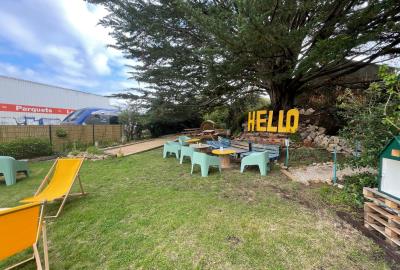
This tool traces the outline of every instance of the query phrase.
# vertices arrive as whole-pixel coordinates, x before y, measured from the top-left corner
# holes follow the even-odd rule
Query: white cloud
[[[61,86],[67,84],[74,88],[100,92],[122,90],[123,86],[136,84],[125,80],[129,77],[125,65],[135,63],[131,60],[125,59],[120,51],[107,47],[107,45],[116,43],[109,34],[110,30],[98,24],[99,20],[108,13],[102,6],[91,5],[82,0],[18,0],[1,0],[0,19],[0,40],[4,40],[13,54],[20,54],[39,59],[30,63],[14,61],[6,66],[10,53],[6,57],[4,52],[4,43],[0,52],[0,74],[29,77],[25,70],[27,68],[35,72],[38,78],[44,78],[46,82],[52,81]],[[112,89],[99,89],[99,87],[112,87]]]
[[[103,75],[107,75],[111,73],[111,69],[108,65],[109,58],[104,54],[100,53],[93,56],[93,63],[94,67],[99,74]]]

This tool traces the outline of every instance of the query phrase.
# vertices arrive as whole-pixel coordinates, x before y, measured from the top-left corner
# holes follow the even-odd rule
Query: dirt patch
[[[233,235],[234,236],[230,235],[232,236],[228,236],[226,239],[227,243],[228,241],[231,246],[236,246],[241,243],[240,237],[239,239],[238,237]]]

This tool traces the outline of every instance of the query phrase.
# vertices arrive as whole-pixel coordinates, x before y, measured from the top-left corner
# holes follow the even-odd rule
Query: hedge
[[[29,138],[25,139],[19,139],[9,142],[0,144],[0,156],[10,156],[16,158],[14,159],[35,158],[33,157],[47,156],[52,154],[52,148],[50,142],[46,140],[34,138]]]

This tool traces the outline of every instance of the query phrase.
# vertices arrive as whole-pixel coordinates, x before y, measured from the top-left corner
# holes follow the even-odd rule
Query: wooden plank
[[[363,193],[366,192],[370,194],[371,193],[387,200],[393,203],[397,204],[397,206],[400,206],[400,201],[385,194],[381,192],[380,192],[375,188],[364,187],[363,189]],[[390,207],[389,204],[388,206]]]
[[[386,227],[389,227],[389,223],[377,215],[376,214],[368,213],[366,214],[374,220],[377,221]]]
[[[375,211],[388,218],[394,218],[395,216],[386,211],[378,206],[372,203],[366,203],[366,205]]]

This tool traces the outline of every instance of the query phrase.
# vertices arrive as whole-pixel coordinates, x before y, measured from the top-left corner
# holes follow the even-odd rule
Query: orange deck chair
[[[42,231],[43,246],[45,263],[45,270],[49,269],[47,241],[46,234],[46,227],[43,218],[43,211],[44,205],[41,203],[33,203],[19,206],[12,208],[8,208],[0,210],[0,261],[19,253],[33,246],[33,256],[27,259],[5,269],[11,269],[33,260],[37,261],[36,262],[37,269],[42,269],[40,258],[37,245],[40,235],[40,231]]]
[[[33,197],[25,198],[19,202],[25,203],[40,202],[44,201],[51,202],[57,200],[62,200],[60,207],[57,212],[55,216],[46,216],[47,218],[54,217],[54,218],[58,217],[66,201],[68,196],[77,196],[86,194],[83,189],[83,187],[79,175],[79,171],[82,165],[84,158],[58,158],[55,162],[49,172],[44,179],[36,192]],[[78,179],[80,185],[81,193],[70,193],[72,187],[76,179]]]

